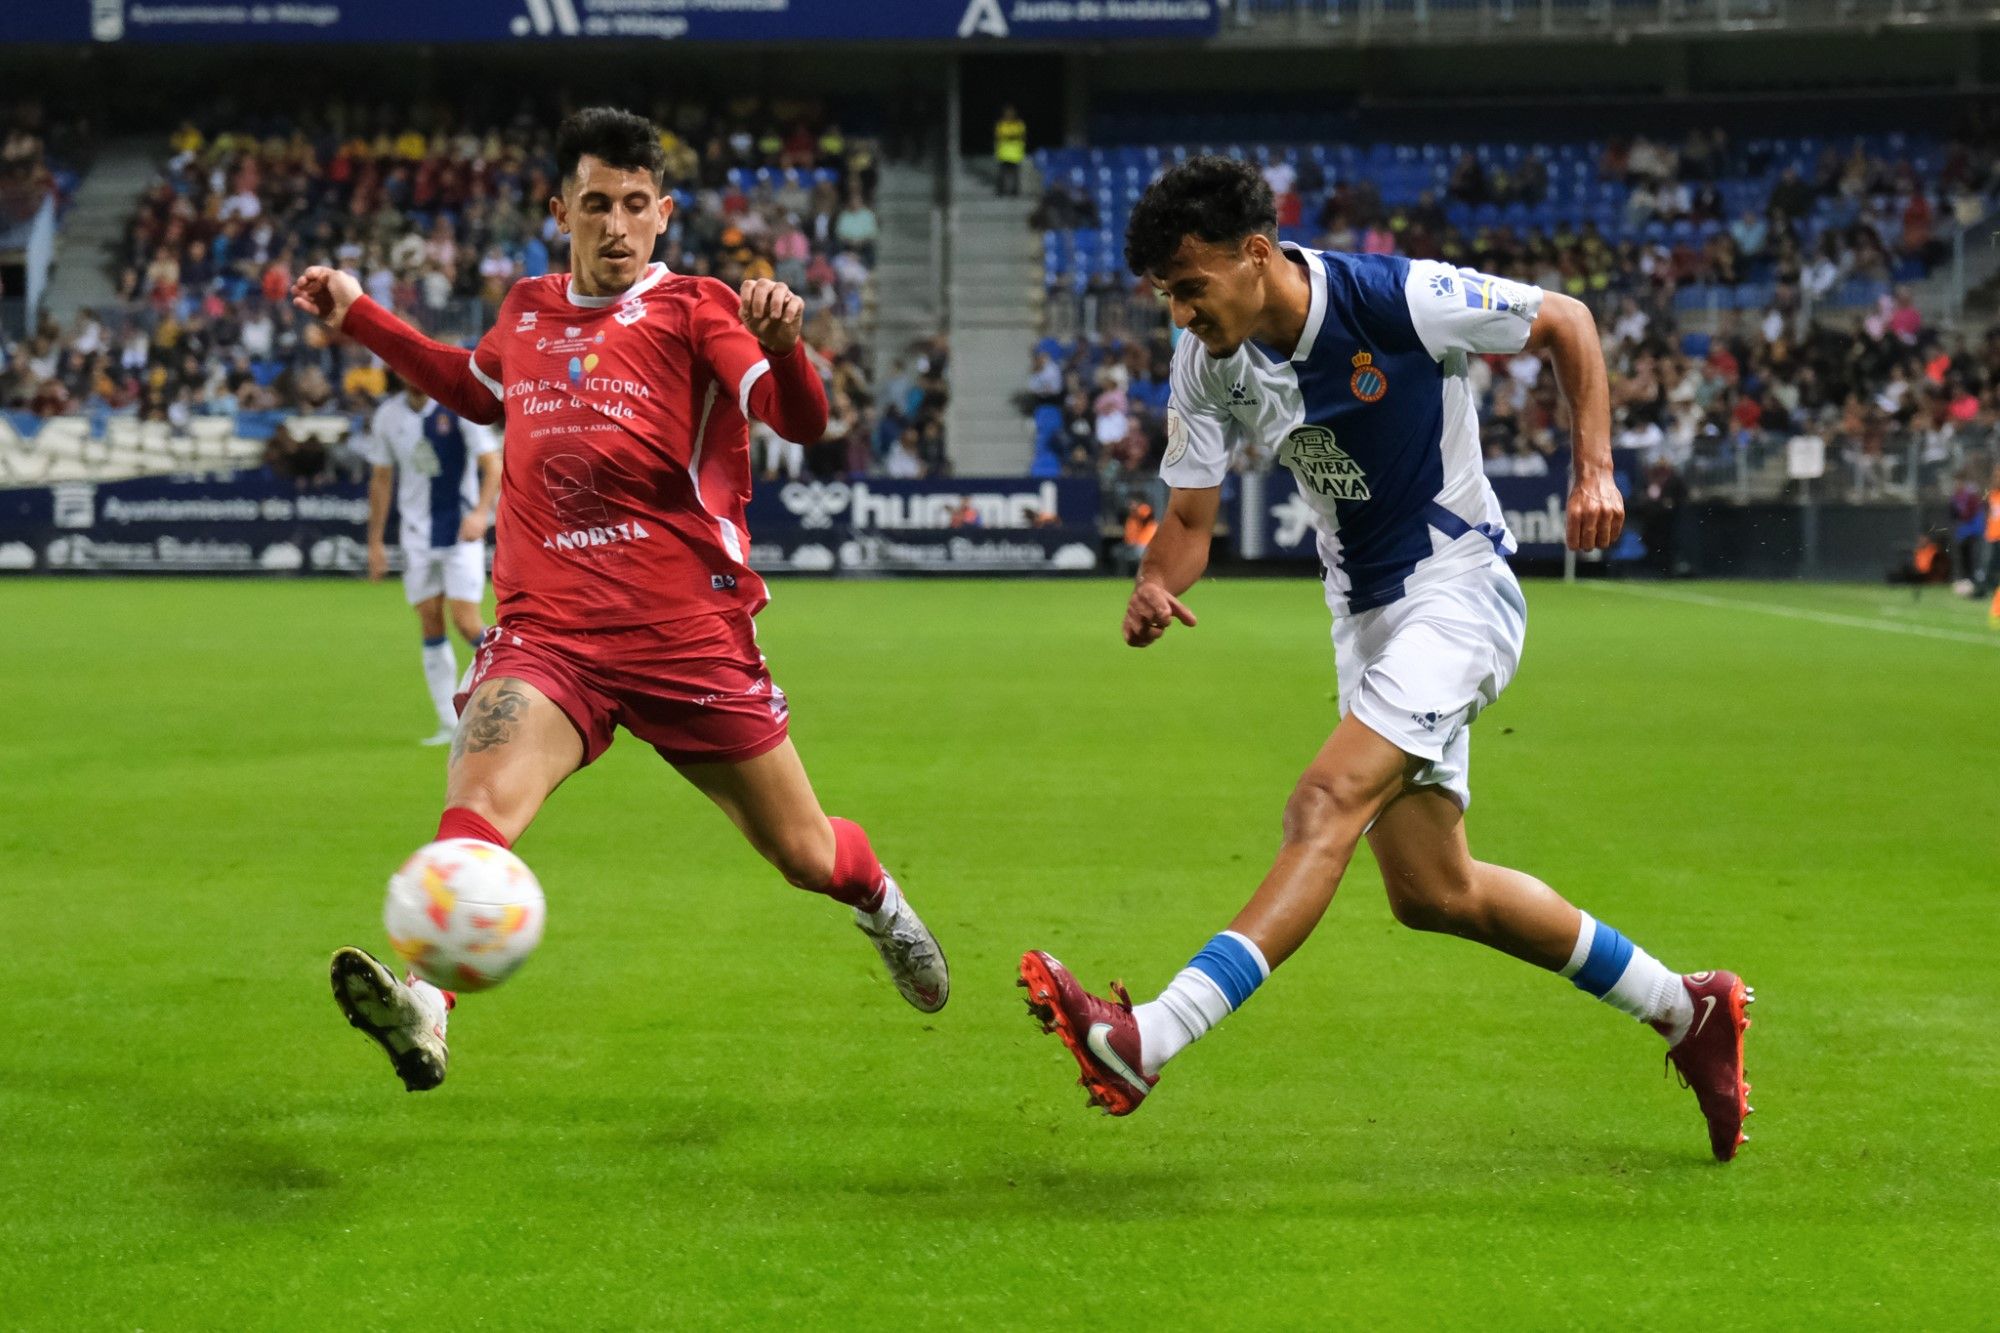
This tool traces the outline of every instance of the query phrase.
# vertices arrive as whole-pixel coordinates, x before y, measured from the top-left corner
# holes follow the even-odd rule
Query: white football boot
[[[906,900],[896,882],[884,872],[884,897],[881,907],[874,914],[854,908],[855,925],[872,941],[900,995],[910,1004],[924,1013],[936,1013],[947,1003],[950,987],[948,964],[934,936]]]
[[[421,740],[419,744],[426,747],[436,747],[449,746],[455,738],[455,727],[440,725],[439,729],[429,736]]]
[[[359,948],[343,947],[333,954],[330,967],[333,995],[349,1022],[383,1046],[407,1091],[425,1091],[439,1086],[446,1076],[448,1061],[446,1031],[450,1005],[441,989],[414,977],[406,985],[378,960]]]

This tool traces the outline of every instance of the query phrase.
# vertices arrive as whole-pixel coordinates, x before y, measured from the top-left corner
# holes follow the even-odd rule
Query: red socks
[[[473,839],[506,849],[510,844],[489,821],[469,809],[461,807],[450,807],[445,810],[440,819],[436,837],[438,841],[456,838]],[[448,1012],[456,1008],[456,992],[440,989]]]
[[[864,830],[857,823],[835,816],[829,820],[835,834],[835,853],[832,881],[825,891],[826,895],[844,904],[871,912],[880,908],[884,892],[884,872]]]
[[[506,849],[510,846],[508,840],[502,836],[496,828],[480,815],[464,807],[449,807],[441,815],[436,836],[437,841],[455,838],[466,838],[484,842]]]

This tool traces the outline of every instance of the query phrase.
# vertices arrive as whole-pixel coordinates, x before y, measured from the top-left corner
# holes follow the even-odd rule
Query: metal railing
[[[1331,44],[1485,37],[1496,38],[1633,32],[1702,34],[1770,30],[1875,31],[1887,23],[1901,27],[1948,26],[1990,23],[1989,12],[1964,0],[1228,0],[1232,13],[1222,29],[1223,39]]]
[[[479,338],[497,317],[497,307],[478,297],[453,297],[442,307],[397,312],[431,336],[442,341],[461,341]],[[95,318],[113,338],[135,328],[151,335],[168,312],[149,301],[95,303],[79,311]],[[279,338],[314,321],[296,310],[289,301],[267,302],[260,293],[255,292],[228,304],[238,319],[247,319],[260,312],[270,315]],[[182,324],[195,308],[192,297],[171,312]],[[0,301],[0,310],[18,303]]]
[[[1044,293],[1041,324],[1043,336],[1068,340],[1078,338],[1144,338],[1170,331],[1167,307],[1151,291],[1120,285],[1078,291],[1071,287],[1052,288]],[[1602,324],[1614,318],[1622,299],[1633,292],[1609,290],[1585,293],[1580,297]],[[1736,308],[1727,298],[1728,288],[1717,288],[1692,307],[1683,302],[1677,309],[1680,317],[1710,315]],[[1658,311],[1657,303],[1648,302],[1648,311]]]
[[[1947,500],[1961,475],[1970,475],[1982,488],[2000,454],[2000,430],[1974,425],[1960,425],[1936,430],[1900,430],[1867,437],[1831,432],[1827,434],[1750,432],[1696,442],[1690,451],[1662,450],[1678,466],[1693,498],[1744,504],[1767,502],[1933,504]],[[1818,476],[1801,476],[1793,463],[1823,451],[1823,468]]]
[[[1168,330],[1167,310],[1152,294],[1119,284],[1078,290],[1067,285],[1046,290],[1042,300],[1042,334],[1056,338],[1141,337]],[[1778,297],[1775,283],[1741,284],[1688,283],[1667,296],[1654,292],[1614,288],[1585,292],[1579,297],[1603,323],[1615,317],[1625,297],[1636,297],[1650,315],[1671,317],[1675,323],[1689,329],[1713,329],[1731,312],[1746,319],[1760,316]],[[1835,291],[1818,298],[1799,288],[1791,323],[1801,331],[1818,319],[1849,321],[1865,313],[1898,285],[1887,279],[1847,279]],[[1953,258],[1938,271],[1945,279],[1939,305],[1927,315],[1955,328],[1963,325],[1968,291],[1964,231],[1952,237]]]

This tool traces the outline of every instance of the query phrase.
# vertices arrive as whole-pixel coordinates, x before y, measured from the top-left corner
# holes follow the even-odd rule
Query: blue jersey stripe
[[[1488,539],[1497,554],[1504,556],[1512,555],[1515,550],[1504,527],[1489,523],[1474,524],[1433,500],[1427,507],[1426,515],[1430,525],[1454,540],[1474,531]]]
[[[1408,261],[1393,257],[1315,253],[1308,260],[1322,265],[1327,285],[1326,314],[1305,363],[1295,363],[1306,422],[1330,428],[1336,446],[1352,457],[1366,479],[1366,498],[1335,498],[1340,544],[1339,568],[1350,582],[1345,601],[1353,614],[1400,600],[1407,580],[1434,551],[1426,507],[1443,490],[1443,425],[1442,372],[1417,335],[1404,292]],[[1369,359],[1357,363],[1354,357],[1365,350]]]
[[[1367,498],[1334,500],[1341,546],[1340,568],[1350,582],[1346,597],[1349,611],[1357,613],[1399,600],[1406,581],[1433,549],[1424,506],[1442,489],[1441,410],[1433,409],[1427,422],[1422,411],[1394,413],[1391,432],[1366,434],[1335,428],[1335,444],[1355,458],[1367,480]],[[1346,404],[1353,401],[1347,362],[1317,355],[1297,369],[1307,423],[1339,421]],[[1407,399],[1414,408],[1420,404],[1423,388],[1417,385]]]

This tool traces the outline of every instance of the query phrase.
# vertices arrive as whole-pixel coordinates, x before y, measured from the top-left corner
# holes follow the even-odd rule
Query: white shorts
[[[1469,726],[1478,713],[1500,695],[1518,667],[1524,643],[1527,606],[1519,585],[1505,561],[1496,559],[1487,567],[1419,588],[1394,603],[1333,621],[1341,716],[1350,714],[1422,764],[1407,781],[1410,787],[1435,786],[1445,791],[1462,809],[1469,805]]]
[[[452,600],[479,603],[484,595],[486,567],[484,542],[459,542],[449,547],[438,549],[405,546],[403,581],[407,603],[415,605],[442,594]]]

